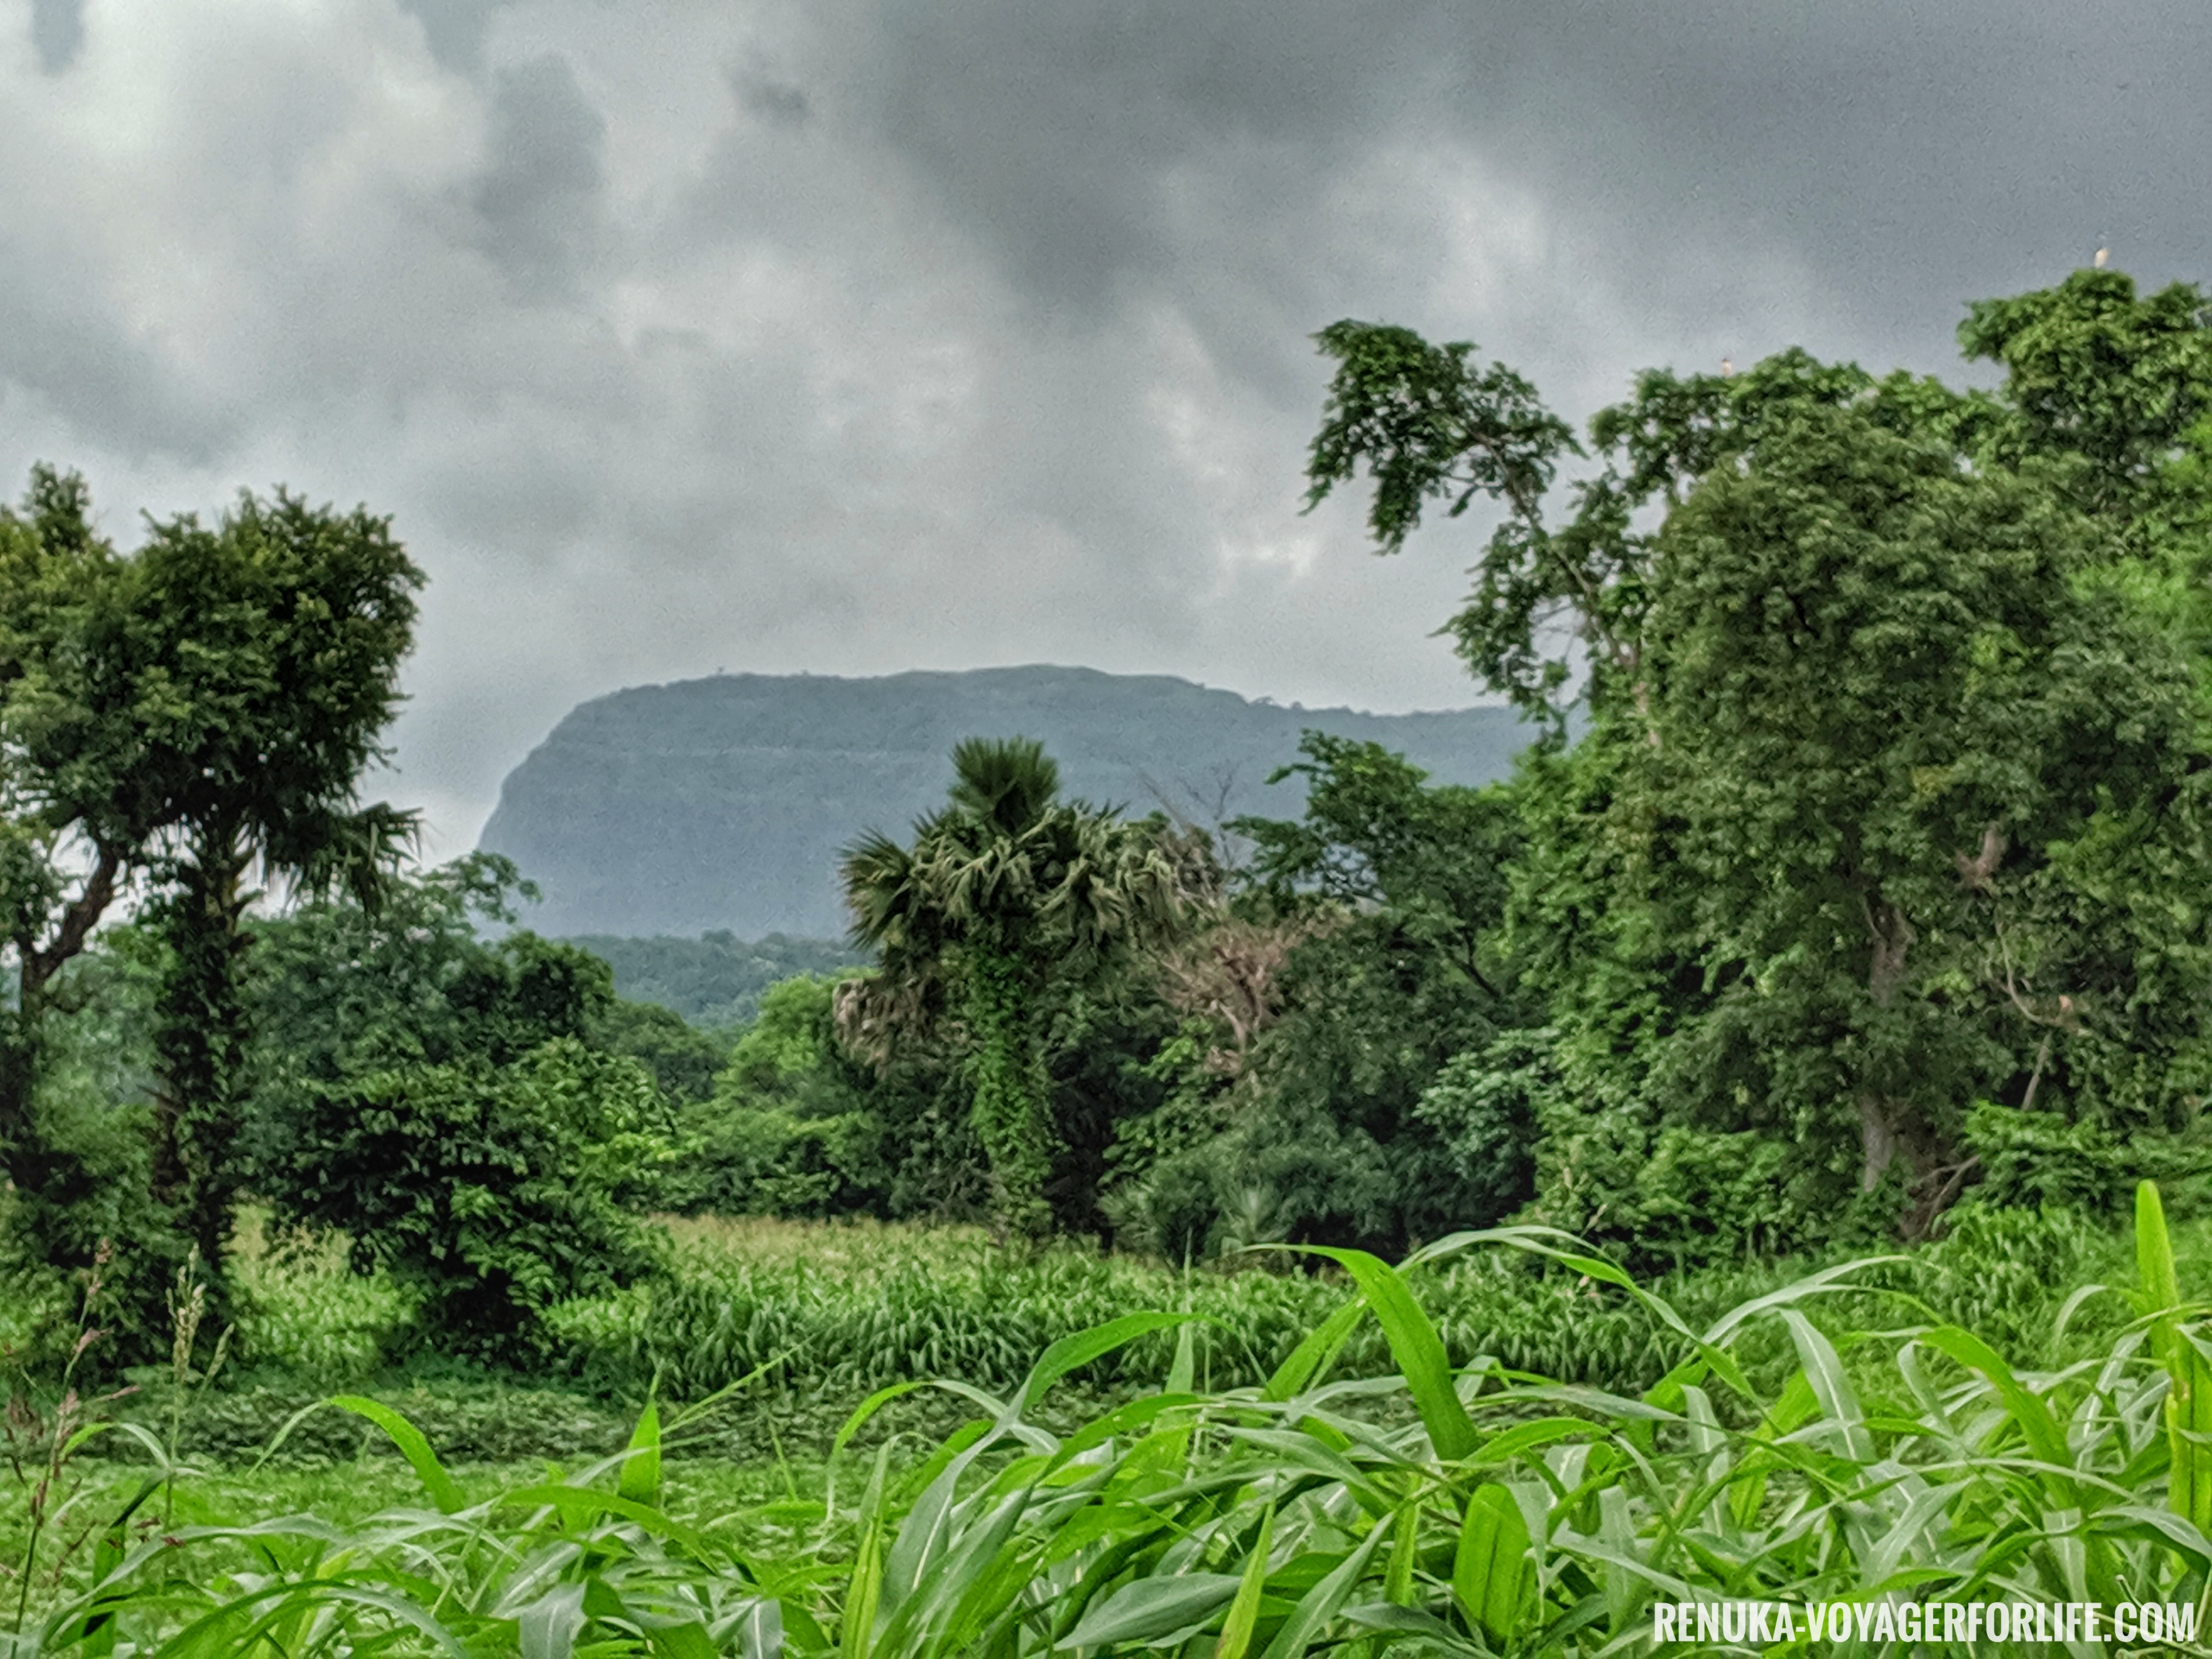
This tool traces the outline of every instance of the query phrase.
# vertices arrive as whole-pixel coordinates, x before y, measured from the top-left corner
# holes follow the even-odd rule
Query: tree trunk
[[[1051,1231],[1052,1218],[1044,1194],[1054,1151],[1049,1110],[1048,1082],[1032,1025],[1030,982],[1020,964],[1006,954],[977,952],[968,961],[965,1012],[973,1048],[969,1061],[974,1091],[971,1120],[988,1159],[998,1223],[1010,1235],[1034,1242]]]
[[[188,1241],[198,1245],[211,1283],[219,1287],[238,1182],[234,1153],[243,1117],[243,1079],[247,1037],[243,983],[244,951],[251,941],[242,925],[250,899],[243,881],[250,860],[233,836],[218,832],[206,836],[161,912],[173,956],[169,975],[160,993],[155,1042],[159,1071],[153,1163],[154,1197],[174,1213]]]
[[[1870,998],[1878,1009],[1888,1009],[1905,975],[1910,948],[1917,935],[1902,910],[1881,896],[1878,891],[1863,901],[1871,942],[1868,986]],[[1869,1079],[1863,1083],[1857,1099],[1863,1150],[1861,1191],[1873,1192],[1892,1164],[1904,1139],[1905,1119],[1913,1115],[1909,1107],[1889,1099]]]

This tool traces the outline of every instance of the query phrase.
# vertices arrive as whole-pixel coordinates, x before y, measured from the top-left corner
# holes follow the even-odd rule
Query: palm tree
[[[871,830],[846,850],[841,872],[855,943],[878,953],[877,973],[847,983],[838,1003],[839,1026],[850,1043],[881,1054],[898,1036],[917,1034],[953,1016],[968,1055],[974,1124],[988,1161],[999,1224],[1008,1232],[1034,1240],[1049,1231],[1052,1215],[1043,1193],[1054,1152],[1046,1066],[1036,1018],[1036,998],[1051,978],[1092,971],[1117,952],[1163,933],[1182,908],[1176,864],[1152,828],[1059,794],[1059,769],[1035,740],[967,738],[952,750],[956,779],[946,806],[917,822],[911,847]]]

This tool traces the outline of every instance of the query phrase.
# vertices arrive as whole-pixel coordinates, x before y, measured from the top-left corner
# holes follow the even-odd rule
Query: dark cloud
[[[1298,191],[1352,151],[1394,138],[1449,142],[1544,197],[1583,277],[1636,290],[1647,311],[1695,313],[1741,299],[1747,268],[1778,257],[1816,274],[1842,334],[1869,343],[1895,336],[1917,356],[1941,355],[1963,299],[2046,277],[2112,235],[2147,269],[2203,270],[2212,252],[2212,219],[2177,202],[2212,136],[2212,14],[2187,0],[2102,8],[1888,0],[1846,8],[1776,8],[1759,0],[1652,0],[1632,7],[1501,0],[1461,5],[1295,3],[1038,8],[1017,0],[976,0],[953,10],[908,9],[884,19],[869,114],[1043,304],[1097,311],[1130,278],[1184,284],[1193,275],[1161,204],[1164,183],[1178,172],[1272,146],[1283,158],[1274,185],[1228,207],[1252,233],[1312,210]]]
[[[494,14],[514,0],[400,0],[401,8],[418,20],[431,52],[441,65],[457,73],[472,74],[483,67],[485,46]]]
[[[503,773],[573,701],[618,686],[731,668],[860,672],[1044,659],[1184,675],[1289,701],[1395,708],[1464,702],[1473,690],[1431,629],[1454,608],[1483,522],[1436,526],[1401,560],[1364,558],[1356,498],[1300,516],[1299,470],[1327,375],[1309,336],[1340,315],[1396,319],[1514,362],[1572,415],[1620,395],[1641,365],[1743,361],[1796,340],[1826,354],[1945,369],[1963,302],[2051,281],[2105,240],[2143,279],[2212,276],[2199,157],[2212,139],[2212,13],[2173,1],[1949,0],[1789,8],[1765,0],[804,0],[584,4],[576,0],[100,1],[32,0],[33,52],[0,60],[12,149],[0,175],[0,471],[42,455],[83,465],[117,526],[276,481],[391,513],[432,574],[395,787],[430,805],[446,851],[468,842]]]
[[[809,97],[803,88],[778,76],[772,64],[756,48],[731,65],[728,73],[731,88],[742,110],[775,126],[794,129],[804,125],[811,112]]]
[[[549,54],[498,72],[493,104],[489,164],[470,193],[483,228],[486,251],[525,295],[533,298],[568,293],[600,239],[606,123],[586,97],[566,58]]]
[[[1249,144],[1288,146],[1310,168],[1340,142],[1397,125],[1432,84],[1437,52],[1450,44],[1444,9],[1427,4],[1282,5],[1259,0],[1192,6],[1161,0],[1094,7],[1039,7],[1015,0],[974,0],[951,13],[905,7],[886,17],[875,43],[863,108],[878,130],[937,178],[946,206],[994,239],[1018,277],[1048,302],[1093,310],[1111,301],[1118,278],[1167,270],[1176,246],[1162,221],[1162,187],[1174,169]],[[1269,204],[1251,202],[1239,216],[1260,218]]]
[[[41,69],[47,74],[60,74],[75,62],[83,43],[82,0],[31,0],[31,39]]]

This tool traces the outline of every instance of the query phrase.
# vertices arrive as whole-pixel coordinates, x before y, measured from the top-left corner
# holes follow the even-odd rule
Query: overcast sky
[[[1948,371],[1964,301],[2053,282],[2100,245],[2145,283],[2212,277],[2212,11],[2197,0],[2149,4],[1462,0],[0,0],[0,487],[12,495],[39,458],[84,471],[108,532],[276,483],[388,514],[430,577],[391,793],[429,811],[436,855],[471,846],[504,775],[577,700],[626,685],[737,671],[859,673],[1040,661],[1175,674],[1279,700],[1395,710],[1465,704],[1475,691],[1433,629],[1455,607],[1480,525],[1425,532],[1395,561],[1363,551],[1358,496],[1301,518],[1300,466],[1328,374],[1308,337],[1343,315],[1402,321],[1515,363],[1578,420],[1652,364],[1703,369],[1795,343],[1869,363]]]

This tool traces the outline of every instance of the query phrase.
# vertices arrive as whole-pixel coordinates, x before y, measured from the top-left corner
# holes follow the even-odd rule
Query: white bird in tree
[[[2109,248],[2101,242],[2093,256],[2093,268],[2100,270],[2106,268],[2109,258]]]
[[[1723,356],[1721,362],[1721,371],[1723,378],[1732,377],[1734,371],[1732,361],[1728,356]]]

